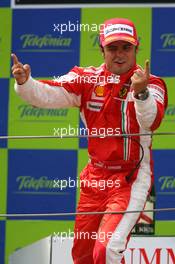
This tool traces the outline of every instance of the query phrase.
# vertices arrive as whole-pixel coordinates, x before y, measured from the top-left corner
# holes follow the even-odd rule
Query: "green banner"
[[[0,198],[0,212],[1,214],[5,214],[6,212],[7,193],[7,181],[8,175],[7,170],[8,166],[7,161],[8,163],[8,150],[6,149],[0,149]]]
[[[47,135],[48,136],[61,136],[63,137],[69,134],[73,135],[73,136],[77,134],[79,118],[79,110],[75,108],[59,109],[44,109],[33,107],[24,101],[18,96],[14,90],[14,81],[12,78],[10,84],[9,108],[8,131],[8,135],[33,136]],[[78,149],[78,139],[62,139],[34,139],[12,140],[8,140],[8,148],[27,149]]]
[[[11,45],[11,30],[12,20],[11,16],[12,12],[11,9],[7,8],[0,8],[0,78],[6,78],[10,77],[10,63]]]
[[[156,131],[154,132],[175,132],[175,90],[174,88],[175,78],[164,78],[165,83],[166,82],[168,90],[168,106],[165,113],[163,121],[161,124],[160,128]],[[175,136],[155,136],[153,139],[153,148],[156,149],[175,149]]]

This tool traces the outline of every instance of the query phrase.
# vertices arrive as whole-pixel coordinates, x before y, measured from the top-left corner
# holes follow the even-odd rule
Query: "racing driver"
[[[75,67],[68,73],[57,80],[49,80],[39,81],[32,78],[30,66],[19,62],[16,55],[12,54],[13,61],[12,72],[16,80],[15,87],[17,94],[31,105],[41,108],[56,108],[79,107],[82,119],[90,134],[95,127],[99,132],[101,128],[105,129],[105,137],[88,137],[88,148],[89,162],[80,175],[80,179],[86,183],[81,188],[80,198],[76,212],[110,212],[143,210],[144,206],[153,183],[153,179],[151,151],[151,132],[158,128],[162,120],[167,104],[167,92],[165,82],[158,77],[150,74],[148,59],[143,68],[136,64],[136,56],[138,52],[139,43],[135,26],[133,22],[124,18],[114,18],[106,21],[101,26],[99,37],[100,49],[105,62],[98,67]],[[124,254],[132,230],[140,216],[140,212],[134,213],[77,215],[75,223],[75,234],[72,255],[75,264],[116,264],[125,263]],[[105,189],[101,189],[99,184],[101,180],[105,180]],[[144,134],[144,136],[129,136],[125,134]],[[94,181],[98,184],[93,185]]]

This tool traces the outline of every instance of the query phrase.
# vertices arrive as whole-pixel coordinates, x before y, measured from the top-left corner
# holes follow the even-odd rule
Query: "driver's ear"
[[[137,54],[139,50],[139,46],[136,46],[136,50],[135,48],[136,54]]]

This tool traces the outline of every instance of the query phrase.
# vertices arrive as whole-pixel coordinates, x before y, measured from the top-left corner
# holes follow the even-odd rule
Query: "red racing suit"
[[[83,68],[79,67],[74,67],[69,73],[54,81],[36,81],[30,77],[24,85],[15,85],[16,92],[26,101],[35,106],[43,108],[54,108],[79,107],[82,119],[90,135],[101,135],[101,137],[88,137],[88,150],[90,161],[80,176],[81,181],[86,181],[81,189],[81,193],[77,211],[89,212],[104,211],[142,210],[144,206],[153,181],[151,149],[151,136],[145,136],[119,137],[118,134],[149,133],[158,128],[162,120],[167,103],[167,92],[165,83],[158,77],[151,75],[148,86],[149,94],[148,98],[142,101],[135,98],[131,89],[131,78],[133,72],[140,66],[136,65],[128,72],[118,77],[107,70],[105,63],[98,68],[92,67]],[[132,214],[126,214],[112,215],[108,214],[88,215],[77,215],[75,225],[75,238],[72,253],[73,259],[75,264],[114,264],[124,263],[123,253],[126,247],[131,231],[140,216],[139,212]],[[143,154],[140,145],[144,148]],[[110,136],[104,137],[104,133]],[[117,135],[116,138],[109,135]],[[141,162],[138,168],[139,160]],[[102,189],[102,181],[104,184]]]

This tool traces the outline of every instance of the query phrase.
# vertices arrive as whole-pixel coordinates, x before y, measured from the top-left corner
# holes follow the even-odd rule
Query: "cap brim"
[[[128,42],[135,46],[139,45],[138,44],[138,41],[132,37],[130,36],[125,36],[127,35],[123,36],[120,36],[122,35],[118,36],[115,35],[107,37],[103,42],[102,40],[102,45],[103,47],[112,43],[116,41],[122,41],[120,40]]]

